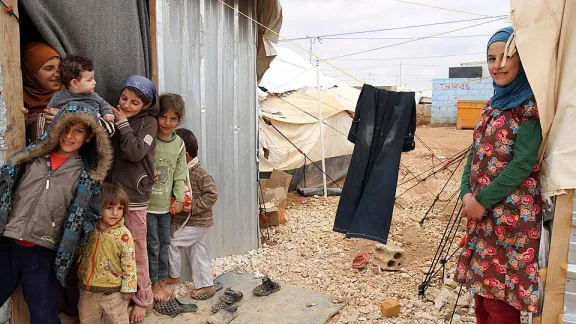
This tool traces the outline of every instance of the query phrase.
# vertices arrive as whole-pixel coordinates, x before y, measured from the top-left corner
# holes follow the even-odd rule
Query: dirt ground
[[[420,127],[416,133],[426,146],[417,140],[416,150],[402,155],[402,163],[398,182],[403,184],[397,189],[398,202],[395,209],[388,243],[400,246],[405,250],[404,264],[400,271],[392,272],[384,271],[370,263],[366,269],[360,271],[352,268],[352,260],[358,252],[373,252],[376,242],[360,239],[347,239],[341,234],[333,232],[332,228],[339,197],[303,197],[291,193],[288,202],[288,223],[262,230],[263,247],[243,255],[236,255],[214,260],[212,266],[215,275],[235,269],[241,269],[249,272],[266,274],[276,280],[331,295],[334,302],[347,302],[341,312],[330,319],[328,323],[449,323],[459,287],[449,280],[442,285],[442,275],[437,275],[423,298],[418,296],[418,287],[425,277],[452,212],[453,204],[446,206],[449,197],[459,189],[462,162],[440,196],[436,207],[421,227],[418,222],[425,214],[437,195],[450,177],[455,164],[418,185],[411,178],[443,163],[450,157],[466,149],[472,143],[471,131],[459,131],[452,128],[438,128]],[[460,297],[452,323],[474,323],[472,299],[464,292]],[[387,298],[396,298],[400,303],[402,312],[398,316],[387,318],[381,316],[380,303]],[[446,264],[446,276],[451,277],[454,268],[453,259]],[[186,294],[186,286],[182,286],[178,294]],[[455,242],[463,235],[461,229]]]

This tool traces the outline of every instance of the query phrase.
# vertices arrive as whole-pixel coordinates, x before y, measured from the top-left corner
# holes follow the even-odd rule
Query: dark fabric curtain
[[[386,243],[390,227],[394,205],[401,152],[414,150],[414,140],[416,125],[416,113],[415,94],[411,92],[395,92],[378,89],[369,85],[364,85],[358,101],[352,126],[349,133],[348,138],[355,146],[337,211],[334,227],[334,231],[346,234],[346,237],[359,237],[376,241]]]
[[[95,63],[95,74],[97,83],[96,92],[113,105],[117,104],[121,86],[127,77],[134,74],[151,77],[151,57],[148,6],[147,0],[130,0],[122,1],[104,0],[100,1],[84,0],[63,1],[59,0],[19,0],[20,5],[26,12],[31,22],[45,41],[55,49],[62,56],[69,54],[84,56],[90,58]],[[24,28],[30,32],[31,28]],[[24,34],[22,39],[28,38]]]

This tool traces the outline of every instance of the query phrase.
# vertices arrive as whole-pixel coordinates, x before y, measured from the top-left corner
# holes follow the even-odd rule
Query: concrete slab
[[[239,324],[273,323],[278,324],[320,324],[324,323],[339,311],[347,301],[337,304],[332,303],[332,297],[324,294],[287,284],[282,284],[282,290],[266,297],[255,297],[252,292],[253,288],[261,283],[260,279],[254,278],[253,274],[237,271],[225,273],[214,280],[223,282],[225,288],[230,287],[243,293],[244,297],[238,306],[239,316],[230,323]],[[153,311],[147,316],[143,323],[148,324],[173,323],[206,323],[206,319],[212,314],[210,310],[212,305],[218,302],[218,297],[223,290],[207,301],[194,301],[188,297],[178,299],[183,303],[194,303],[198,305],[199,310],[195,313],[182,314],[173,318],[159,314]],[[309,307],[306,305],[315,305]]]

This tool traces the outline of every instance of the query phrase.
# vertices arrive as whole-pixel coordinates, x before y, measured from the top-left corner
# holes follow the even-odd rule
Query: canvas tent
[[[516,46],[522,58],[523,65],[536,98],[544,140],[541,149],[542,164],[541,175],[542,195],[554,212],[546,214],[542,232],[541,251],[550,253],[541,257],[539,276],[541,283],[545,284],[545,289],[541,289],[543,304],[541,316],[535,319],[533,323],[576,323],[576,223],[574,199],[574,191],[576,184],[576,145],[573,139],[576,104],[574,100],[576,92],[576,78],[571,70],[576,64],[576,2],[571,0],[541,0],[529,1],[511,0],[510,16],[512,24],[516,32],[510,47]]]
[[[260,112],[260,172],[270,172],[275,168],[294,174],[291,189],[298,185],[312,187],[322,185],[322,172],[301,154],[299,149],[320,167],[322,158],[320,139],[318,95],[320,96],[324,126],[324,146],[326,162],[326,173],[335,181],[345,176],[354,145],[347,141],[345,137],[350,129],[352,118],[360,91],[324,75],[320,75],[320,92],[317,88],[317,72],[313,66],[289,49],[276,47],[278,55],[260,82],[260,87],[266,89],[269,93],[259,92]],[[267,125],[264,119],[270,121],[274,126]]]

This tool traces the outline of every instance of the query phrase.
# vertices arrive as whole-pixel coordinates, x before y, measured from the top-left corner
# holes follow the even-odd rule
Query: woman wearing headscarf
[[[461,194],[463,205],[462,216],[468,219],[465,244],[458,260],[455,280],[466,285],[475,296],[475,308],[477,323],[490,324],[502,323],[511,324],[520,323],[520,311],[538,312],[538,254],[541,230],[541,199],[540,195],[537,158],[542,139],[542,135],[535,98],[515,48],[509,44],[514,32],[511,26],[500,30],[491,37],[487,49],[488,68],[493,81],[495,93],[482,110],[481,119],[474,130],[472,148],[462,177]]]
[[[58,70],[60,59],[59,54],[51,47],[45,43],[41,42],[32,42],[25,45],[22,52],[23,96],[24,94],[24,108],[23,112],[27,113],[26,118],[26,134],[27,142],[34,142],[44,131],[46,120],[50,121],[52,116],[57,110],[47,110],[46,107],[53,95],[62,88],[59,77]],[[45,113],[49,115],[46,119]]]

